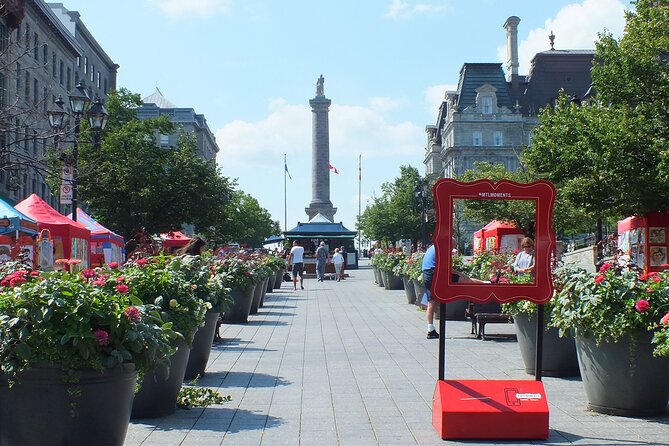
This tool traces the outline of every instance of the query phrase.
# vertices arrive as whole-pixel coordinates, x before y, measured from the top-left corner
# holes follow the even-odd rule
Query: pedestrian
[[[340,280],[344,280],[345,278],[346,258],[347,257],[346,250],[344,246],[340,246],[340,253],[342,256],[344,260],[341,267],[341,274],[338,276]]]
[[[337,277],[337,281],[340,281],[341,279],[342,268],[344,263],[344,258],[339,249],[335,248],[335,253],[332,260],[334,264],[336,277]]]
[[[528,237],[526,237],[521,240],[521,246],[522,250],[518,253],[513,264],[513,269],[516,274],[519,275],[525,276],[533,274],[535,265],[534,254],[534,243],[532,239]]]
[[[326,264],[329,256],[329,253],[325,245],[325,242],[321,241],[318,248],[317,248],[315,253],[316,263],[316,272],[317,280],[321,282],[324,280]]]
[[[299,274],[301,289],[304,289],[303,282],[303,271],[304,247],[300,246],[296,240],[293,242],[293,246],[288,256],[288,262],[289,268],[292,264],[292,271],[294,290],[296,290],[297,282],[297,278]]]

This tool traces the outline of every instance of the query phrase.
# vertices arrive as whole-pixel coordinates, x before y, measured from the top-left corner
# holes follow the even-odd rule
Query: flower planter
[[[386,290],[399,290],[403,289],[403,284],[402,277],[393,274],[392,271],[386,270],[382,270],[383,276],[384,286]]]
[[[255,285],[253,284],[244,289],[236,287],[231,288],[231,296],[233,300],[233,304],[231,306],[224,314],[224,321],[229,322],[247,322],[250,311],[254,293]]]
[[[271,276],[267,278],[266,283],[266,293],[272,293],[274,289],[274,285],[276,277],[275,274],[272,274]],[[264,294],[263,297],[264,299]]]
[[[560,338],[557,329],[553,328],[544,329],[543,340],[542,371],[542,375],[554,377],[570,377],[579,375],[579,367],[574,338],[572,336]],[[524,363],[526,374],[535,375],[536,343],[536,315],[531,316],[526,313],[513,314],[515,329],[519,346]]]
[[[263,286],[260,298],[259,307],[262,307],[264,304],[265,297],[268,290],[270,279],[268,276],[267,278],[265,278],[263,282]],[[272,281],[274,277],[272,275]]]
[[[148,372],[141,383],[140,390],[135,396],[132,406],[131,418],[135,419],[144,418],[154,418],[166,416],[174,413],[176,409],[176,401],[184,379],[185,372],[188,362],[190,349],[184,340],[175,342],[176,352],[170,358],[169,374],[166,378],[161,370],[156,370],[152,372]]]
[[[264,288],[264,280],[262,280],[255,284],[254,292],[250,309],[249,314],[257,314]]]
[[[0,444],[28,446],[59,445],[83,446],[92,445],[123,446],[129,421],[137,375],[133,364],[125,364],[123,368],[101,372],[94,370],[79,371],[79,379],[75,382],[67,382],[61,369],[57,367],[36,367],[20,373],[17,381],[10,390],[5,374],[0,381]]]
[[[415,288],[411,282],[411,279],[407,276],[403,276],[402,279],[403,280],[404,290],[407,298],[407,302],[410,304],[415,304],[416,300]]]
[[[412,284],[413,284],[416,297],[416,305],[420,306],[424,305],[422,303],[423,294],[424,295],[426,291],[426,289],[425,285],[417,280],[412,280]]]
[[[274,287],[275,289],[279,289],[283,280],[283,276],[285,272],[285,268],[281,268],[276,274],[275,278],[274,279]]]
[[[622,416],[659,416],[665,413],[669,399],[669,357],[653,357],[652,332],[640,331],[624,337],[617,343],[601,342],[598,347],[592,337],[585,337],[576,332],[576,345],[581,375],[588,400],[588,408],[599,413]]]
[[[205,316],[205,324],[199,328],[194,337],[188,360],[184,378],[189,381],[195,379],[198,375],[203,376],[208,362],[218,320],[220,313],[214,310],[209,310]]]

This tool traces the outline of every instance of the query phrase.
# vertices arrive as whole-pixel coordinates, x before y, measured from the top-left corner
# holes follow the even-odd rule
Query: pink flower
[[[76,264],[79,264],[83,261],[80,259],[71,259],[66,262],[70,265]]]
[[[141,267],[145,267],[148,262],[148,259],[144,258],[140,258],[136,260],[137,265]]]
[[[130,320],[133,322],[139,322],[140,320],[140,312],[138,308],[134,306],[129,306],[131,307],[126,308],[124,312],[125,316]]]
[[[95,277],[96,274],[94,270],[92,269],[85,269],[81,271],[82,278],[83,277],[89,279]]]
[[[99,344],[103,346],[107,346],[108,344],[109,334],[105,330],[99,329],[94,332],[94,336]]]
[[[26,282],[26,279],[20,276],[15,276],[10,279],[9,284],[12,287],[18,286]]]
[[[651,272],[644,274],[639,277],[639,280],[646,281],[651,278],[657,275],[657,272]],[[654,278],[653,280],[655,280]]]
[[[605,276],[603,274],[599,274],[594,278],[594,282],[597,284],[599,284],[605,280]]]
[[[60,259],[56,259],[54,263],[59,264],[68,264],[68,259],[64,259],[62,258]]]
[[[653,281],[656,282],[660,282],[662,280],[660,276],[656,275],[655,274],[652,278]]]
[[[504,276],[501,276],[499,279],[499,283],[504,284],[508,284],[509,282],[509,278]]]
[[[116,283],[123,283],[125,281],[125,277],[123,276],[118,276],[117,278],[116,276],[116,280],[115,278]]]
[[[39,271],[32,271],[28,274],[31,276],[35,277],[40,275]]]
[[[667,325],[669,325],[669,312],[667,312],[661,319],[661,323],[666,326]]]
[[[636,302],[635,307],[636,311],[640,313],[644,313],[650,309],[650,305],[648,301],[644,299],[641,299]]]
[[[605,262],[600,268],[600,273],[604,273],[605,272],[610,268],[611,268],[612,264],[611,262]]]
[[[118,268],[119,264],[118,262],[110,262],[109,264],[108,262],[108,267],[112,269],[114,269]]]
[[[123,284],[120,284],[115,287],[116,291],[122,294],[126,294],[129,292],[129,288],[127,285]]]

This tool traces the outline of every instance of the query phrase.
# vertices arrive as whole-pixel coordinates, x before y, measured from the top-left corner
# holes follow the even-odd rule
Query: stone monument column
[[[319,213],[333,222],[335,213],[337,209],[333,207],[330,197],[329,140],[329,107],[332,101],[324,96],[324,79],[322,74],[316,83],[316,96],[309,101],[312,112],[312,197],[309,207],[304,209],[310,220]]]

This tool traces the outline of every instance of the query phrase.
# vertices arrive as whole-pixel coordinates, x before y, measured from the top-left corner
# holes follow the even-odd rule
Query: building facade
[[[161,116],[167,116],[169,120],[177,125],[178,129],[175,133],[168,135],[157,134],[158,144],[163,147],[173,147],[177,146],[178,140],[181,135],[190,135],[195,139],[199,156],[206,160],[215,162],[219,148],[203,114],[197,114],[193,108],[179,108],[163,96],[157,87],[154,93],[142,99],[143,104],[137,110],[137,115],[139,119],[146,119],[157,118]]]
[[[58,193],[51,190],[47,183],[47,178],[54,173],[48,171],[45,161],[47,151],[54,148],[54,132],[49,126],[48,113],[59,96],[66,104],[78,81],[84,81],[91,99],[98,97],[105,101],[109,91],[116,88],[117,66],[108,56],[85,27],[78,13],[69,11],[61,4],[48,4],[41,0],[15,0],[5,3],[0,18],[0,152],[2,156],[0,163],[0,196],[11,202],[19,202],[34,192],[55,208],[60,209]],[[72,124],[59,137],[59,145],[61,149],[72,145]],[[85,66],[85,61],[94,61]]]
[[[447,91],[440,106],[436,124],[426,126],[427,142],[424,161],[426,175],[454,178],[473,168],[476,162],[487,162],[504,165],[507,170],[514,171],[520,167],[520,152],[531,143],[532,131],[538,124],[538,115],[541,109],[552,104],[561,91],[579,98],[585,95],[591,83],[590,69],[594,55],[593,50],[554,50],[554,35],[549,36],[551,49],[534,55],[528,75],[518,75],[517,27],[521,19],[512,15],[504,24],[507,36],[507,76],[501,63],[465,63],[460,71],[457,91]]]

